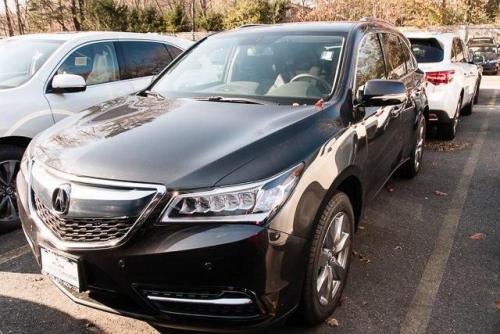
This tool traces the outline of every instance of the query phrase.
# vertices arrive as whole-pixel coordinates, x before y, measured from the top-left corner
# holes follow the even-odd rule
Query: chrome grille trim
[[[61,250],[73,250],[100,249],[117,247],[122,245],[139,229],[147,218],[156,207],[166,193],[166,186],[157,184],[116,181],[71,175],[37,163],[37,167],[43,168],[51,174],[57,176],[62,182],[77,183],[96,187],[100,187],[110,189],[114,188],[119,189],[127,188],[130,189],[144,189],[153,191],[154,194],[149,202],[140,213],[126,233],[121,237],[110,240],[85,242],[64,240],[57,236],[42,220],[39,216],[35,205],[33,189],[33,175],[32,170],[34,165],[34,161],[29,161],[28,200],[29,210],[29,214],[35,223],[41,233],[48,241]]]
[[[37,215],[54,234],[60,239],[65,241],[86,242],[108,241],[122,238],[132,227],[137,217],[98,218],[62,218],[55,214],[41,202],[36,193],[33,197]]]

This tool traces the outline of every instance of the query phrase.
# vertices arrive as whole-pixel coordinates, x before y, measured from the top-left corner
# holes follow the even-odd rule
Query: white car
[[[409,32],[405,34],[412,44],[412,50],[417,60],[419,68],[426,73],[427,86],[426,91],[429,102],[429,109],[428,122],[437,124],[439,133],[444,138],[450,140],[455,137],[460,114],[468,115],[472,113],[473,104],[477,102],[481,78],[481,74],[476,65],[470,62],[467,50],[462,39],[456,35],[451,33]]]
[[[67,116],[108,100],[144,89],[151,81],[153,76],[158,73],[192,43],[187,40],[155,34],[143,34],[108,32],[84,32],[80,33],[44,34],[26,35],[0,40],[0,224],[18,222],[15,189],[15,176],[25,147],[35,135]]]

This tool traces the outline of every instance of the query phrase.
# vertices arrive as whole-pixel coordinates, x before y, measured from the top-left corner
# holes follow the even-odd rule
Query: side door
[[[407,94],[408,98],[406,104],[399,106],[395,106],[391,107],[391,123],[394,129],[391,140],[392,156],[395,156],[391,167],[391,171],[397,168],[402,161],[406,157],[405,153],[407,144],[410,137],[410,121],[415,111],[415,106],[412,99],[410,98],[416,87],[411,74],[407,71],[408,54],[405,50],[406,46],[399,35],[392,33],[383,33],[381,38],[384,56],[386,63],[388,79],[402,81],[405,85],[407,89]]]
[[[462,39],[457,39],[457,60],[460,66],[462,66],[466,83],[466,93],[467,99],[463,101],[468,103],[472,99],[475,92],[477,78],[478,76],[477,66],[469,63],[467,50]]]
[[[397,130],[392,113],[393,109],[389,107],[365,107],[359,106],[357,111],[362,117],[359,124],[365,127],[366,131],[368,150],[367,166],[364,170],[364,178],[367,183],[367,192],[369,197],[374,196],[379,189],[384,185],[391,173],[393,165],[397,158],[396,150],[393,149]],[[365,85],[367,81],[374,79],[387,79],[386,68],[381,44],[378,33],[369,33],[364,36],[360,42],[357,54],[354,90],[356,96],[355,100],[359,101]]]
[[[455,73],[451,84],[455,86],[457,96],[456,98],[458,102],[459,93],[462,89],[464,92],[464,96],[462,101],[462,105],[465,105],[470,98],[469,93],[469,86],[467,74],[466,69],[462,61],[463,59],[463,53],[460,52],[460,48],[459,46],[460,42],[458,38],[453,38],[451,53],[451,60]]]
[[[86,44],[77,48],[70,52],[58,66],[52,75],[46,89],[45,94],[50,106],[56,122],[61,119],[73,113],[81,111],[95,105],[130,93],[133,90],[128,82],[121,80],[119,71],[117,55],[115,45],[112,41],[104,41]],[[85,91],[81,92],[67,93],[59,93],[54,91],[51,86],[52,78],[57,74],[63,74],[63,73],[79,75],[83,77],[86,81],[87,86]]]
[[[418,65],[414,57],[409,44],[401,36],[397,36],[400,42],[402,52],[406,67],[406,75],[401,78],[401,79],[406,85],[408,92],[408,100],[403,113],[404,113],[403,118],[405,123],[405,127],[402,139],[406,141],[404,158],[408,156],[413,148],[414,140],[414,130],[417,123],[417,115],[419,110],[423,110],[423,99],[422,94],[424,94],[423,83],[423,75],[417,73]]]
[[[175,47],[164,43],[148,41],[119,41],[119,51],[120,75],[124,80],[128,80],[133,87],[133,91],[138,91],[147,87],[151,82],[154,76],[160,73],[173,59],[179,55],[182,51]]]

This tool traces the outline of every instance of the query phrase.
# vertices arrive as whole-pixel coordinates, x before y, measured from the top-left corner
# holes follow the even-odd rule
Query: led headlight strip
[[[304,164],[302,163],[269,179],[249,184],[217,188],[210,191],[175,194],[168,207],[162,217],[161,222],[204,221],[216,221],[220,222],[227,221],[261,222],[273,215],[286,201],[295,187],[304,169]]]

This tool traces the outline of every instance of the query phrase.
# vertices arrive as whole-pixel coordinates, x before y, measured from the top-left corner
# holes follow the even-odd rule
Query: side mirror
[[[364,107],[387,106],[392,106],[405,103],[407,99],[407,92],[405,84],[403,82],[396,80],[388,80],[374,79],[366,82],[361,97],[361,103]]]
[[[55,75],[52,81],[52,87],[54,92],[61,93],[68,93],[81,92],[86,90],[86,83],[85,79],[81,76],[72,74],[59,74]]]

